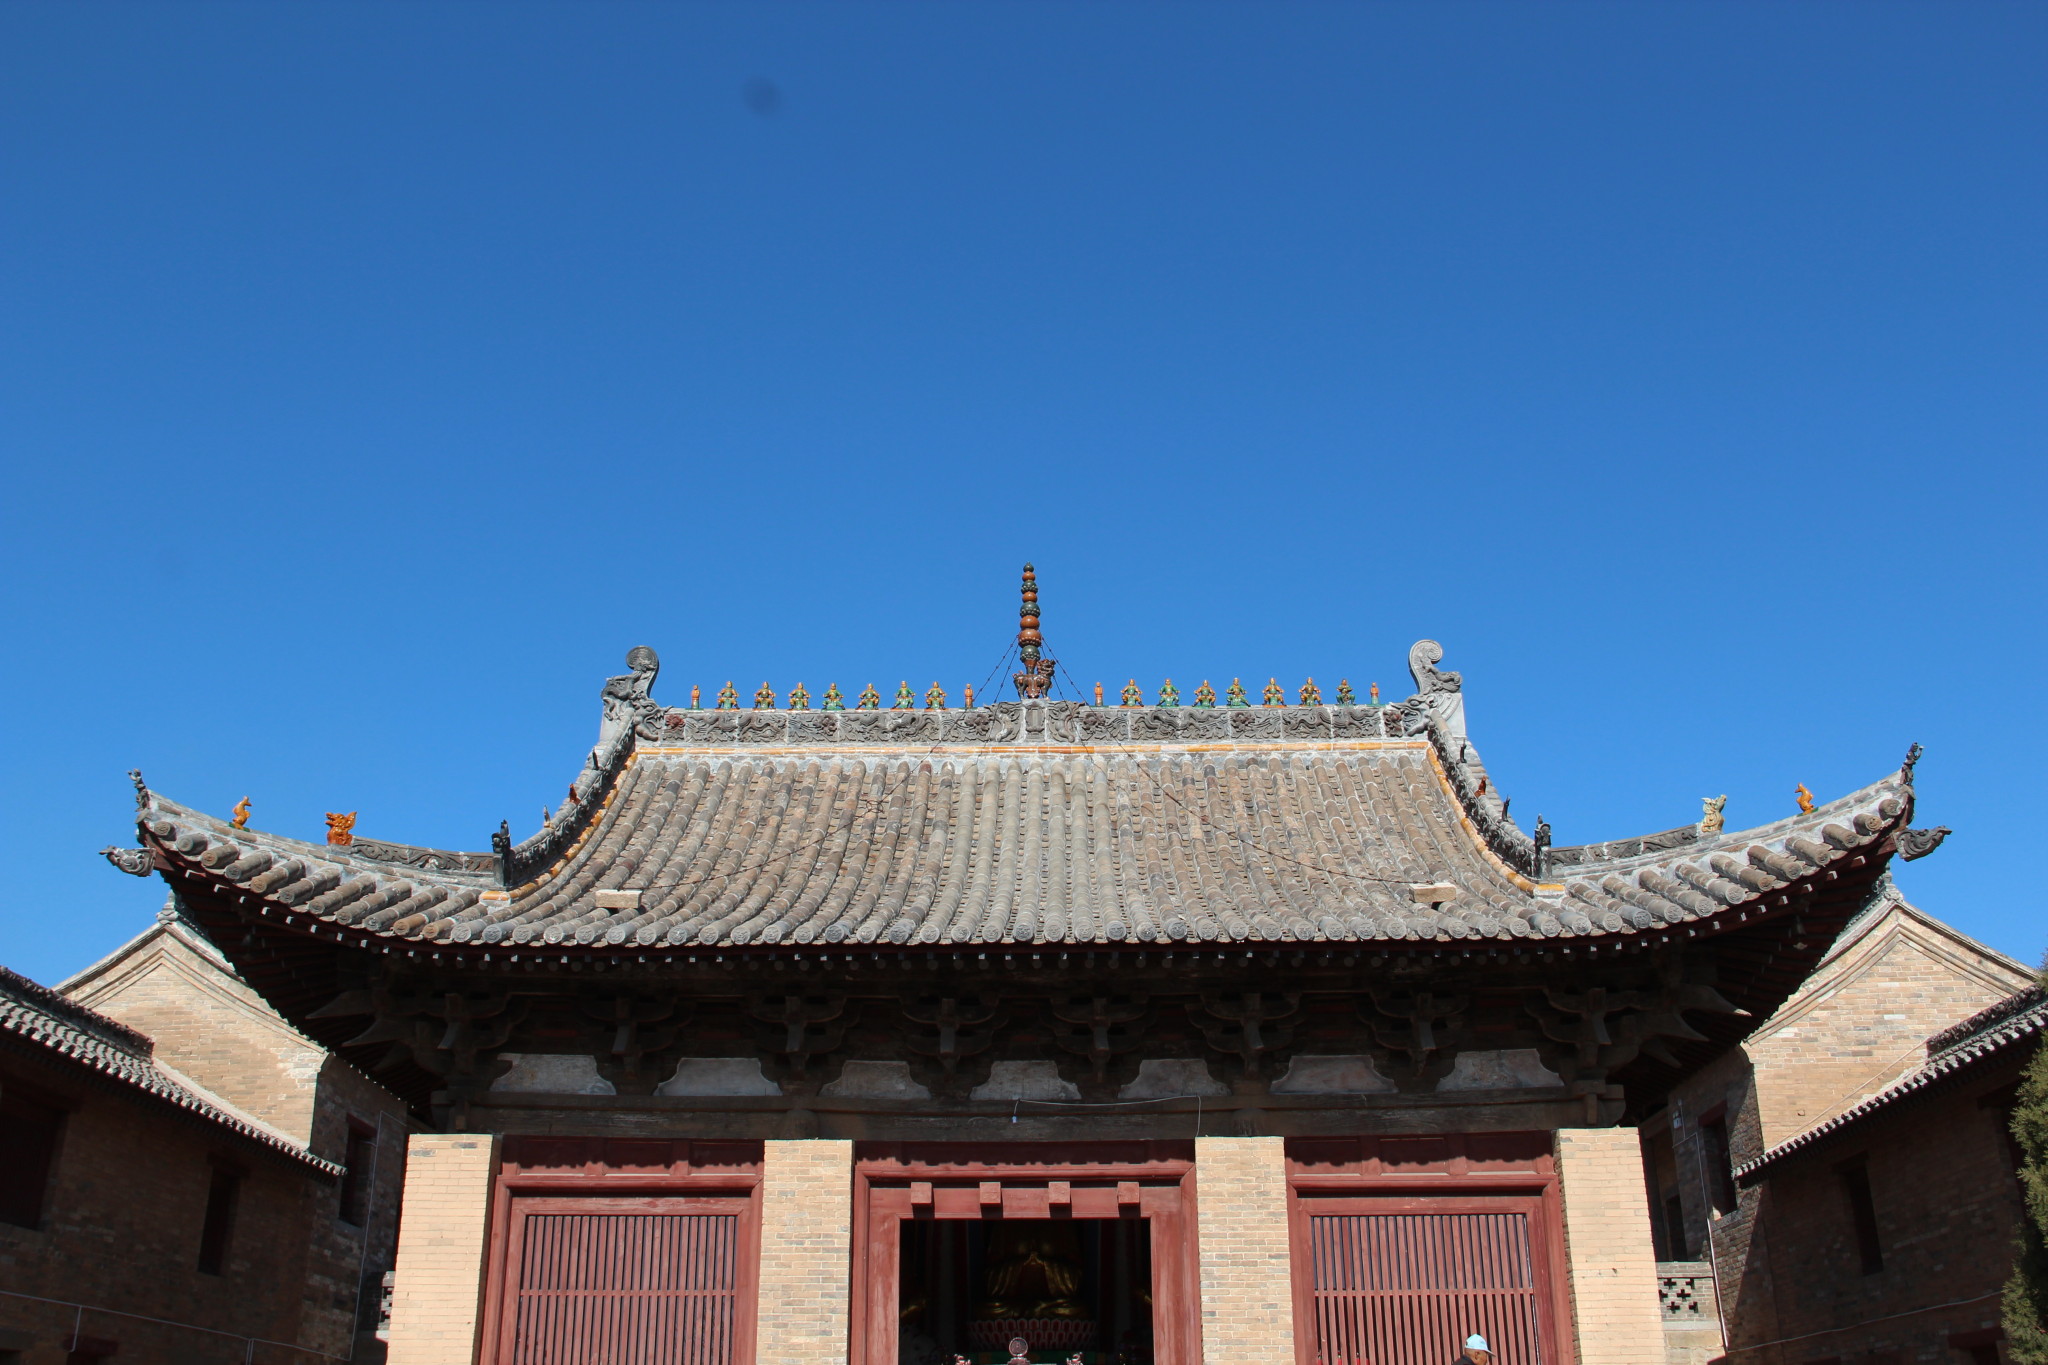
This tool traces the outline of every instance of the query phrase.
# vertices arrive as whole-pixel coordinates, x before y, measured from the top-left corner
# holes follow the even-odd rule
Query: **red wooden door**
[[[747,1365],[751,1324],[744,1289],[752,1264],[751,1202],[745,1195],[628,1197],[572,1196],[515,1197],[511,1201],[496,1359],[502,1365]]]
[[[1550,1269],[1540,1226],[1541,1201],[1528,1196],[1430,1198],[1304,1197],[1298,1203],[1297,1275],[1306,1277],[1316,1359],[1323,1365],[1435,1365],[1455,1359],[1468,1334],[1484,1335],[1499,1365],[1544,1365]]]

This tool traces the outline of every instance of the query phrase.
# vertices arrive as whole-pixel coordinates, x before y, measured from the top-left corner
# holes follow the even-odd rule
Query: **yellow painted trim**
[[[1462,804],[1434,745],[1424,742],[1423,747],[1427,749],[1431,767],[1440,785],[1459,814],[1459,822],[1474,846],[1499,872],[1525,893],[1534,894],[1545,891],[1563,893],[1563,883],[1538,883],[1506,864],[1490,846]]]
[[[1426,740],[1378,740],[1289,741],[1195,744],[1024,745],[1020,744],[899,746],[880,744],[806,744],[800,745],[640,746],[628,760],[628,765],[642,757],[708,757],[836,755],[899,758],[935,756],[998,756],[1008,754],[1141,754],[1243,752],[1354,752],[1431,747]]]

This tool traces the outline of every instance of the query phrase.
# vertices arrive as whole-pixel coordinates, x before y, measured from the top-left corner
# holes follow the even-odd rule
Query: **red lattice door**
[[[1543,1365],[1546,1311],[1542,1239],[1532,1226],[1533,1200],[1413,1200],[1325,1198],[1302,1200],[1305,1242],[1296,1272],[1307,1276],[1317,1359],[1322,1365],[1438,1365],[1455,1359],[1470,1333],[1484,1335],[1498,1365]]]
[[[746,1280],[751,1274],[750,1203],[745,1197],[541,1197],[513,1199],[497,1360],[505,1365],[746,1365],[751,1328]]]

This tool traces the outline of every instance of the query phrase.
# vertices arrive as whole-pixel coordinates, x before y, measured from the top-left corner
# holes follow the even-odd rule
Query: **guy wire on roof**
[[[762,871],[843,834],[851,835],[851,826],[866,816],[880,817],[882,806],[909,774],[885,778],[881,788],[874,796],[857,798],[859,809],[815,838],[799,843],[780,853],[771,854],[761,861],[722,873],[628,889],[646,892],[663,892],[703,886],[715,881],[729,881],[746,874]],[[1390,886],[1414,885],[1416,878],[1378,876],[1331,868],[1270,848],[1235,827],[1221,825],[1174,794],[1155,775],[1144,774],[1161,797],[1217,833],[1271,859],[1286,862],[1330,877]]]

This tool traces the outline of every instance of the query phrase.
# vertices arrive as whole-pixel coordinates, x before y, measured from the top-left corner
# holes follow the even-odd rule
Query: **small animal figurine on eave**
[[[1698,825],[1698,831],[1702,836],[1721,833],[1724,827],[1724,810],[1728,799],[1727,794],[1716,797],[1703,798],[1703,813]]]

